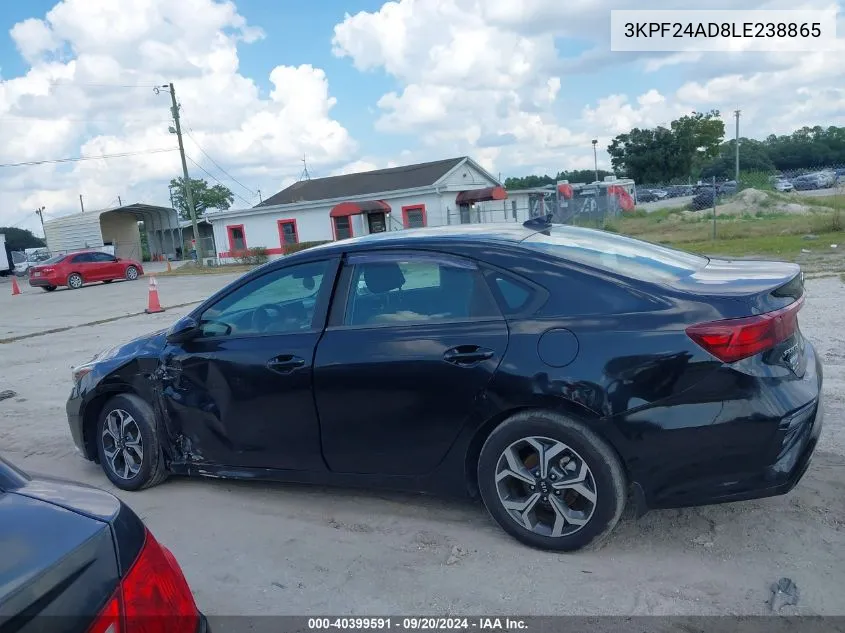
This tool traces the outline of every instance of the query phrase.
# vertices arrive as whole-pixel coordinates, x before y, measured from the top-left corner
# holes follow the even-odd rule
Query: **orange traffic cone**
[[[16,279],[13,275],[12,280],[12,296],[22,294]]]
[[[160,303],[158,295],[157,284],[155,277],[150,278],[149,290],[148,307],[145,311],[148,314],[158,313],[164,311]]]

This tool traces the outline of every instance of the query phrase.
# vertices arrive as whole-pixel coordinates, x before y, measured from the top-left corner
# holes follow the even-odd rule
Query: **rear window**
[[[690,275],[706,266],[709,260],[703,257],[616,234],[569,226],[563,227],[558,226],[531,236],[523,241],[522,245],[577,263],[622,274],[645,281],[671,281]]]

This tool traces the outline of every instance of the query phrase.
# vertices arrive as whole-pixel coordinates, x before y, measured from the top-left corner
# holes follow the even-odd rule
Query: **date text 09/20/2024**
[[[524,619],[503,617],[403,617],[399,618],[383,617],[330,617],[320,618],[308,618],[308,629],[317,631],[338,629],[379,631],[398,630],[417,631],[479,630],[486,631],[510,631],[527,630],[527,625]]]

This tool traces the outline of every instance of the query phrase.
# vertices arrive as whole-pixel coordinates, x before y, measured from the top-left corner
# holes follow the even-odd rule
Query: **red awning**
[[[369,200],[371,201],[347,202],[341,203],[332,208],[330,212],[330,217],[342,217],[356,215],[369,212],[382,212],[389,213],[391,210],[390,206],[383,201],[379,200]]]
[[[461,205],[467,205],[479,202],[495,200],[502,200],[507,199],[508,195],[504,187],[498,186],[473,190],[463,191],[458,194],[456,200],[456,204]]]

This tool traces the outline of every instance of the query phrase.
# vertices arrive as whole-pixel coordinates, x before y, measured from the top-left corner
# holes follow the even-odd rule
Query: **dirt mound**
[[[722,204],[717,204],[717,215],[753,215],[759,212],[766,213],[776,213],[805,214],[810,212],[810,207],[796,202],[788,202],[770,193],[753,188],[749,188],[728,199]]]

